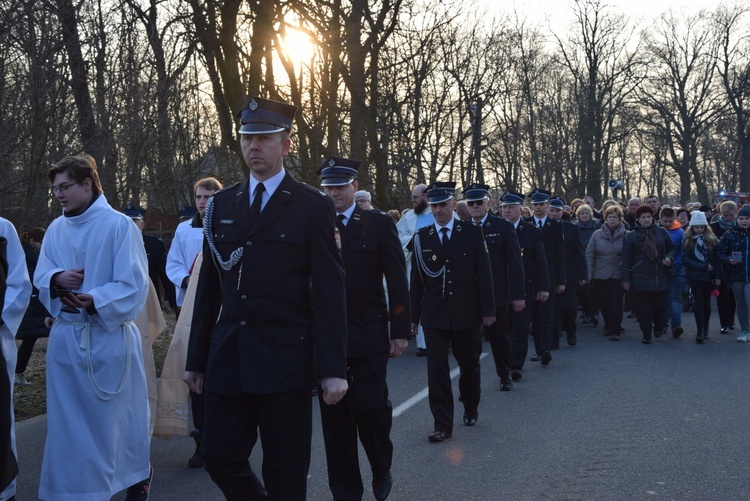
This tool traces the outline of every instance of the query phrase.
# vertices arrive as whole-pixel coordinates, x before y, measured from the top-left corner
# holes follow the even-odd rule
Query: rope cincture
[[[232,252],[228,260],[223,260],[215,245],[211,231],[212,225],[213,198],[210,198],[204,212],[204,224],[203,231],[210,248],[220,266],[226,271],[231,270],[242,259],[244,248],[240,247]]]
[[[124,322],[120,327],[124,328],[126,347],[126,352],[125,369],[119,385],[117,389],[113,391],[106,390],[99,385],[94,373],[91,355],[91,322],[76,322],[67,320],[61,317],[57,317],[56,321],[75,327],[83,328],[79,348],[85,352],[87,364],[87,374],[94,390],[97,396],[100,400],[107,401],[111,400],[123,391],[127,385],[130,373],[132,353],[131,334],[128,330],[135,325],[130,321]]]

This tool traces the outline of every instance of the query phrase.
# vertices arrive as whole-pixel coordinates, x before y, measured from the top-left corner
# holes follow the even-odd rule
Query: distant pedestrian
[[[15,338],[22,341],[18,351],[18,358],[16,367],[14,384],[22,386],[28,384],[24,373],[32,354],[35,343],[40,337],[49,337],[49,329],[45,324],[45,318],[50,316],[40,301],[38,288],[33,287],[30,302]],[[25,255],[25,260],[29,276],[33,276],[36,266],[45,231],[42,227],[35,227],[22,234],[21,242]]]
[[[622,265],[622,286],[627,291],[632,291],[633,306],[643,335],[642,344],[651,344],[652,331],[656,338],[661,336],[666,318],[665,303],[671,284],[668,268],[674,263],[676,252],[673,242],[666,230],[656,225],[653,218],[653,209],[647,205],[642,205],[636,210],[637,220],[635,229],[626,236],[623,248]]]
[[[718,242],[710,227],[705,216],[702,212],[696,212],[691,219],[683,240],[683,250],[682,259],[686,274],[694,299],[694,313],[697,331],[696,342],[700,344],[708,338],[708,328],[711,311],[711,291],[720,284],[719,268],[717,264],[716,253]]]
[[[724,234],[720,242],[717,255],[719,259],[725,266],[724,276],[730,281],[732,290],[736,301],[737,315],[740,324],[741,332],[737,339],[741,342],[747,342],[750,337],[750,323],[748,317],[748,312],[750,308],[750,253],[750,205],[744,205],[737,214],[736,225]]]

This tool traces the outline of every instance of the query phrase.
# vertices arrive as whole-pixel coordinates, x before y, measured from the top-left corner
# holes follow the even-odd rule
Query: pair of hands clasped
[[[71,270],[66,270],[55,275],[53,281],[55,286],[65,289],[77,289],[81,287],[84,279],[84,269],[75,269]],[[60,299],[63,304],[70,307],[82,309],[87,309],[93,306],[93,298],[90,294],[72,293]]]

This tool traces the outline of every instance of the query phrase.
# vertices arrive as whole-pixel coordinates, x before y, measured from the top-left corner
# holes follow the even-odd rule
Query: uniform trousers
[[[534,301],[532,308],[532,331],[534,338],[534,343],[537,354],[552,350],[554,346],[553,336],[554,323],[555,310],[557,300],[555,291],[554,290],[549,293],[549,297],[545,302]]]
[[[480,324],[476,326],[459,330],[445,330],[424,327],[427,349],[428,383],[430,409],[434,418],[434,429],[449,433],[453,432],[454,403],[452,393],[448,355],[450,348],[460,368],[459,385],[459,390],[466,414],[473,414],[477,412],[480,396],[480,368],[479,359],[482,349]]]
[[[512,354],[512,342],[510,314],[508,307],[497,307],[495,312],[496,320],[493,324],[485,328],[486,335],[489,340],[498,377],[503,381],[510,381],[511,362]],[[526,338],[528,341],[528,333]]]
[[[392,422],[392,407],[389,399],[386,378],[387,374],[388,354],[382,353],[348,360],[347,377],[349,388],[344,398],[335,405],[324,404],[322,389],[318,391],[327,462],[329,485],[335,501],[361,500],[364,492],[360,470],[357,437],[361,443],[369,461],[374,479],[383,478],[390,470],[392,461],[393,447],[390,437]]]
[[[241,393],[237,398],[207,392],[203,438],[204,456],[208,473],[221,490],[228,501],[242,501],[265,499],[263,490],[248,461],[260,431],[263,454],[262,473],[269,500],[288,501],[302,501],[306,499],[307,477],[310,461],[312,430],[312,402],[309,386],[299,390],[279,393],[261,394]]]
[[[526,300],[526,308],[518,312],[510,310],[511,334],[511,368],[514,370],[522,370],[528,354],[529,336],[531,335],[532,314],[533,306],[536,302],[533,297],[527,295]]]

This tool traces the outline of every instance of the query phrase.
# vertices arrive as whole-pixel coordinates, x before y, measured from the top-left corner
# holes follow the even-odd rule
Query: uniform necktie
[[[538,220],[538,227],[540,228],[544,227],[543,226],[542,220]]]
[[[344,221],[346,220],[346,216],[343,214],[338,214],[337,217],[339,231],[343,230],[344,226],[345,228]]]
[[[265,189],[263,183],[259,183],[255,189],[255,193],[253,201],[250,209],[251,219],[253,225],[257,220],[261,212],[262,196]]]
[[[449,241],[448,235],[448,231],[449,231],[447,227],[443,227],[440,231],[442,234],[442,241],[441,239],[443,249],[447,249],[448,239]]]

